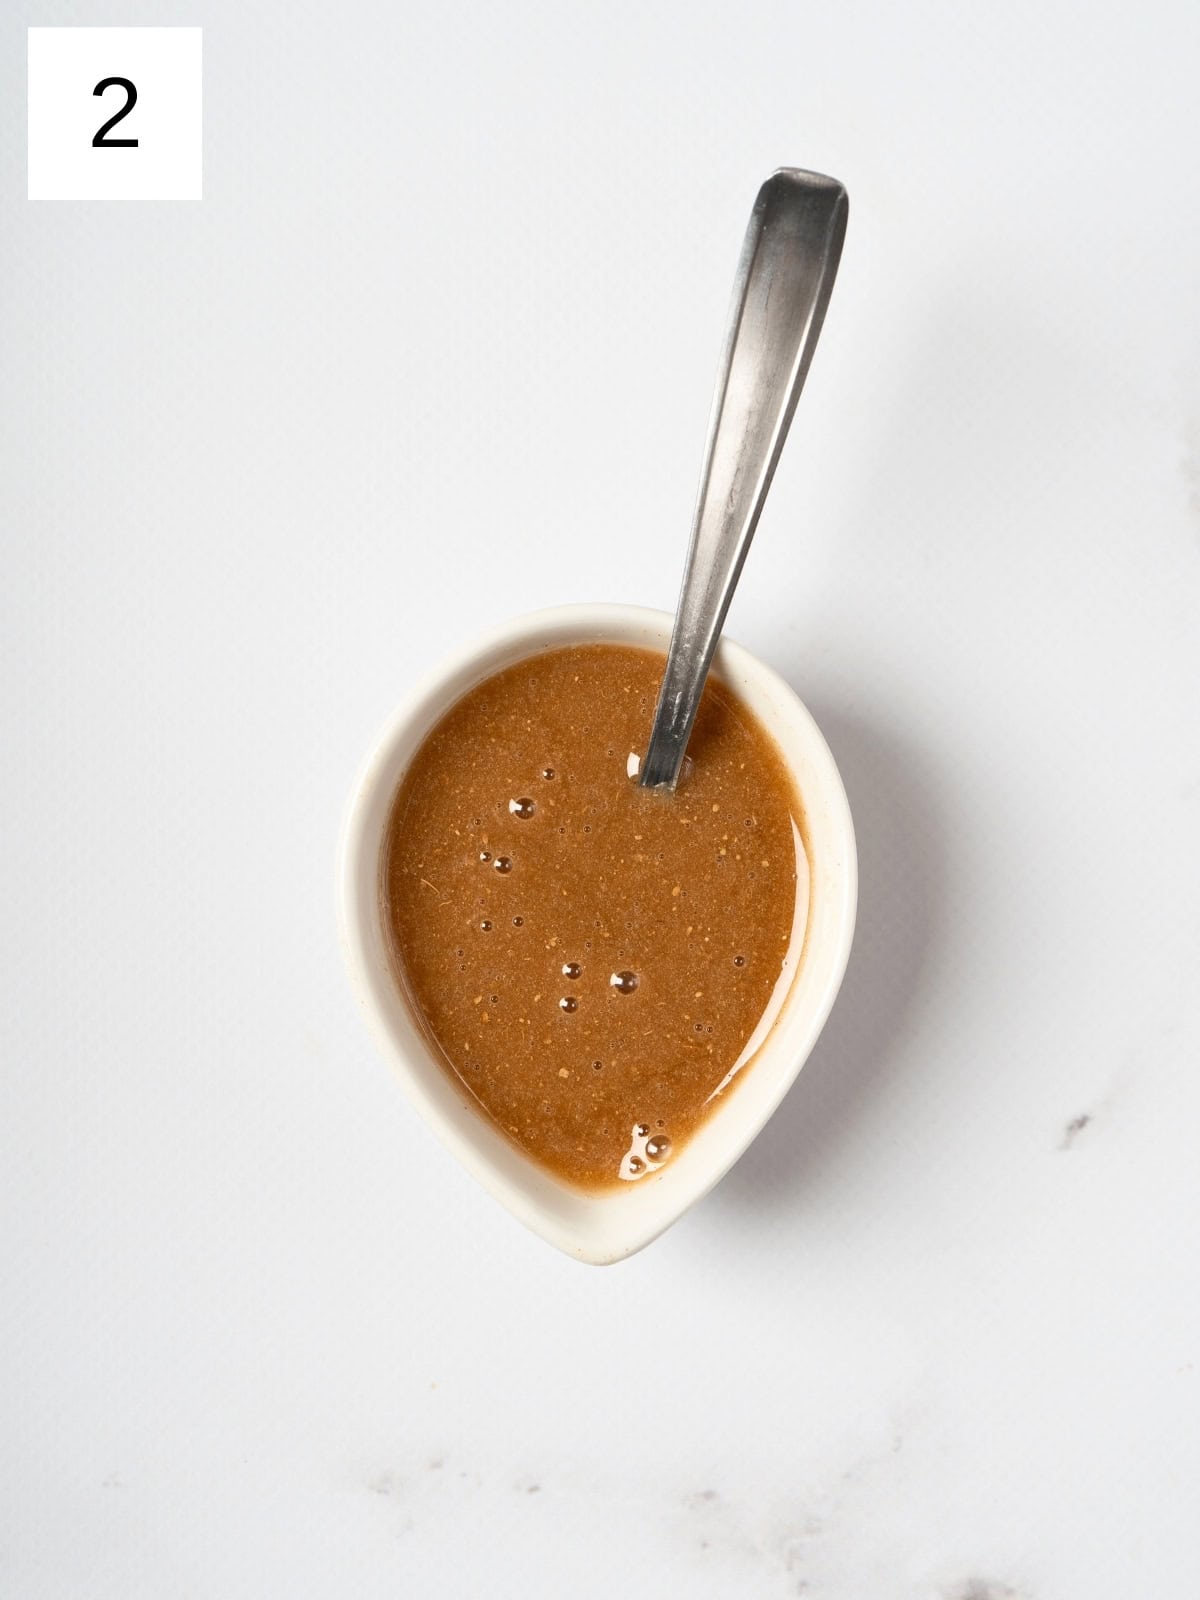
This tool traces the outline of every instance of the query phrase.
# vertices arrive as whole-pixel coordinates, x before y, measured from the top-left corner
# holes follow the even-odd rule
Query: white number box
[[[32,27],[28,29],[28,195],[31,200],[199,200],[202,196],[202,29],[195,27]]]

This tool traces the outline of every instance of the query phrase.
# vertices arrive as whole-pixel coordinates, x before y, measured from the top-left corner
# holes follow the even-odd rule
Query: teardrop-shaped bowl
[[[848,801],[832,755],[812,717],[793,690],[773,671],[736,643],[721,639],[712,671],[737,693],[771,734],[793,777],[804,811],[810,862],[809,901],[804,939],[768,1034],[713,1113],[671,1160],[639,1181],[596,1192],[572,1188],[535,1165],[479,1109],[437,1057],[411,1013],[390,965],[382,913],[382,847],[390,808],[409,763],[430,729],[459,698],[487,676],[543,650],[576,644],[612,643],[666,650],[673,618],[664,612],[620,605],[582,605],[541,611],[506,623],[435,671],[401,706],[383,729],[354,789],[341,837],[338,892],[341,941],[353,991],[379,1047],[433,1131],[490,1193],[528,1227],[573,1258],[601,1265],[623,1259],[650,1243],[710,1189],[745,1151],[779,1104],[813,1048],[841,984],[852,942],[857,898],[856,849]]]

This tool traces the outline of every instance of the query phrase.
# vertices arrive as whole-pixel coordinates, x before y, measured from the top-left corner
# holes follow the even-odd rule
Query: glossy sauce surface
[[[589,1188],[648,1177],[668,1162],[736,1079],[735,1071],[796,952],[807,911],[808,880],[800,803],[774,743],[730,690],[710,679],[689,746],[689,762],[675,795],[642,790],[629,774],[631,752],[644,750],[664,662],[660,654],[625,646],[601,644],[548,650],[516,664],[477,685],[441,719],[418,750],[393,804],[383,849],[382,911],[398,978],[448,1068],[492,1120],[533,1159],[570,1183]]]

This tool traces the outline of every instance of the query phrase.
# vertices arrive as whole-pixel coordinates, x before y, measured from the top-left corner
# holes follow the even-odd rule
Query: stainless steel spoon
[[[668,655],[640,780],[644,786],[674,789],[714,651],[759,518],[820,333],[841,254],[848,212],[847,192],[837,180],[800,170],[780,169],[761,187],[750,219],[734,283],[732,305],[715,395],[683,583]]]

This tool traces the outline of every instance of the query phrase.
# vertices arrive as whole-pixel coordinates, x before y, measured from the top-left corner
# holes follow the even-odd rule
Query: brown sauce
[[[799,801],[773,741],[727,687],[709,680],[689,747],[690,767],[674,796],[642,790],[628,774],[629,753],[644,750],[664,662],[658,653],[613,644],[543,651],[483,681],[448,711],[421,745],[397,794],[386,831],[383,864],[383,915],[400,982],[448,1068],[488,1117],[534,1160],[566,1181],[589,1188],[646,1176],[672,1157],[714,1106],[770,1003],[793,937],[799,876],[807,914],[807,876]]]

